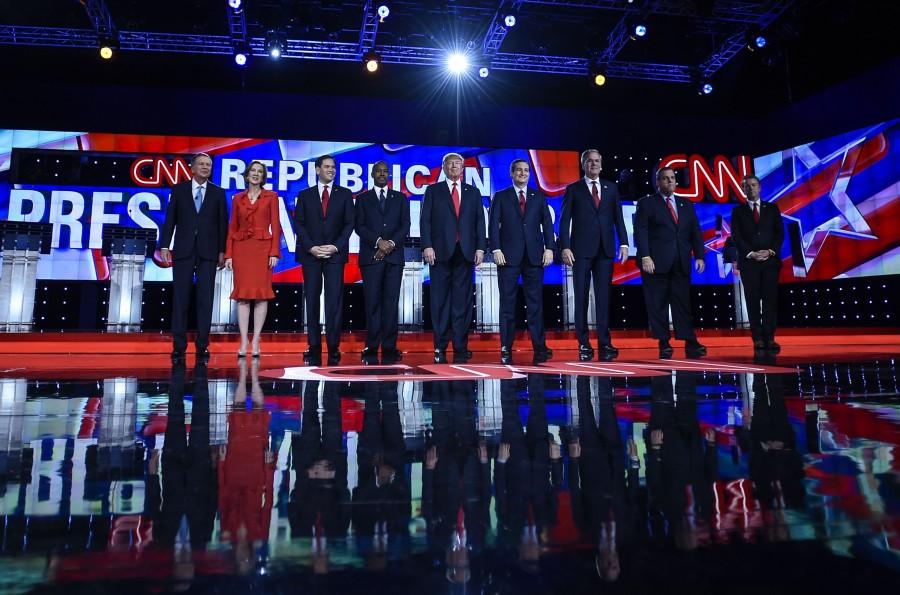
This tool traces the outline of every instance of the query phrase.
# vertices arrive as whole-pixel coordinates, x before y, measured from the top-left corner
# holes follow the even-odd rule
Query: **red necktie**
[[[519,206],[521,214],[524,218],[525,212],[525,196],[524,191],[520,190],[519,193]]]
[[[758,224],[760,219],[759,208],[759,204],[758,202],[754,202],[753,207],[753,213],[754,221]]]
[[[321,201],[323,216],[327,216],[327,211],[329,199],[329,195],[328,186],[324,185],[321,197]]]
[[[592,195],[594,203],[595,209],[599,208],[600,202],[600,195],[598,189],[597,182],[593,180],[592,185]]]
[[[451,198],[452,198],[457,218],[458,219],[460,215],[460,202],[459,193],[457,188],[457,184],[454,182],[452,185]]]
[[[676,211],[673,205],[673,200],[671,197],[665,198],[668,209],[673,220],[677,226],[678,220],[678,216]]]

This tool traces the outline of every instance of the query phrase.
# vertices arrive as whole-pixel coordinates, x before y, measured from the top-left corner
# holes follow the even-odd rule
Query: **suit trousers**
[[[398,304],[404,265],[396,263],[383,262],[370,264],[360,267],[362,276],[367,322],[366,347],[370,349],[396,349],[398,330]]]
[[[207,349],[209,342],[217,261],[201,259],[196,253],[192,258],[174,260],[173,269],[173,293],[172,320],[173,346],[175,350],[184,351],[187,345],[186,333],[191,291],[196,273],[196,297],[197,333],[195,344],[198,350]]]
[[[754,341],[759,340],[767,341],[773,339],[775,334],[777,317],[778,280],[781,267],[765,266],[760,266],[747,262],[743,262],[740,271],[740,275],[747,307],[752,337]]]
[[[539,265],[535,266],[525,260],[519,265],[506,265],[498,268],[498,280],[500,303],[500,330],[501,346],[511,348],[515,338],[515,316],[518,279],[521,274],[523,291],[527,311],[526,315],[528,328],[534,349],[542,349],[545,344],[545,338],[542,303],[543,299],[543,267]]]
[[[458,243],[450,260],[438,262],[430,266],[430,308],[432,320],[435,349],[446,350],[452,329],[452,342],[455,353],[467,350],[468,336],[472,320],[474,281],[473,283],[473,264],[464,259]]]
[[[676,266],[666,273],[642,274],[642,284],[651,332],[654,338],[658,340],[669,340],[668,310],[671,305],[672,320],[675,332],[675,338],[681,340],[696,340],[696,335],[693,328],[690,301],[690,276]]]
[[[590,342],[587,315],[587,311],[589,303],[589,293],[591,278],[593,283],[596,312],[596,326],[599,345],[609,345],[611,341],[609,325],[610,294],[611,290],[614,259],[598,256],[594,258],[576,258],[572,270],[574,290],[575,328],[580,346],[589,346]]]
[[[342,328],[344,271],[345,263],[323,259],[312,262],[304,262],[303,269],[308,345],[313,350],[321,350],[320,299],[322,293],[324,280],[326,341],[328,352],[338,351]]]

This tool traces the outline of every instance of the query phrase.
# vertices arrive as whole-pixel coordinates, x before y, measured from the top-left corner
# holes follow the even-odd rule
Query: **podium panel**
[[[16,221],[0,221],[0,247],[2,254],[0,261],[0,332],[30,332],[33,328],[34,301],[37,277],[37,267],[41,254],[49,254],[52,236],[52,224],[47,224]]]

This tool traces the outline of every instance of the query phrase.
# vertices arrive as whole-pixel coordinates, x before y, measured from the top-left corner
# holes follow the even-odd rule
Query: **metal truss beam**
[[[731,35],[702,63],[698,66],[698,72],[702,78],[710,78],[722,68],[746,46],[748,34],[757,31],[762,31],[770,25],[794,4],[794,0],[773,0],[767,3],[765,11],[751,27],[744,27]]]
[[[90,20],[92,25],[98,36],[108,38],[114,38],[116,34],[116,28],[109,11],[104,0],[78,0],[83,6]]]
[[[659,0],[650,12],[663,15],[692,18],[708,21],[730,23],[756,24],[766,12],[765,3],[736,0],[719,0],[715,2],[709,15],[699,13],[694,3],[683,0]],[[633,4],[624,0],[524,0],[530,4],[615,11],[630,10]]]
[[[375,42],[380,21],[373,0],[366,0],[363,10],[363,20],[360,32],[360,37],[357,50],[358,54],[358,59],[361,59],[365,53],[371,50],[375,47]]]
[[[225,0],[232,46],[234,50],[242,49],[247,46],[247,32],[245,14],[242,6],[238,11],[228,6],[228,0]]]
[[[482,43],[482,51],[483,55],[490,58],[494,56],[498,51],[509,31],[505,24],[504,19],[507,12],[511,10],[516,11],[521,5],[524,0],[501,0],[497,10],[494,14],[488,28]]]

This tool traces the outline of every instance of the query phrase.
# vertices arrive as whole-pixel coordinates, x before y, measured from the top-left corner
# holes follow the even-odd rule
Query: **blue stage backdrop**
[[[108,264],[100,253],[102,232],[105,224],[160,229],[171,184],[189,179],[188,156],[202,150],[214,157],[213,181],[225,188],[229,197],[244,188],[242,173],[250,160],[262,160],[270,170],[270,187],[280,194],[284,257],[276,270],[276,282],[301,282],[302,272],[292,259],[295,238],[290,215],[297,193],[315,181],[314,159],[328,152],[338,160],[338,183],[358,193],[371,186],[371,164],[384,158],[391,168],[390,186],[405,193],[411,200],[413,238],[417,238],[419,202],[427,185],[441,179],[440,158],[451,150],[465,156],[465,180],[480,190],[487,210],[493,192],[509,186],[509,162],[518,157],[531,164],[531,184],[548,195],[555,223],[566,185],[580,176],[577,152],[264,139],[210,138],[0,129],[0,219],[49,222],[53,224],[52,257],[42,259],[38,276],[43,279],[102,280],[108,278]],[[731,209],[744,198],[739,185],[743,174],[756,173],[762,180],[764,199],[777,202],[785,216],[789,241],[785,241],[782,281],[900,273],[896,232],[900,211],[900,153],[892,147],[900,135],[900,120],[893,121],[760,157],[683,154],[623,159],[606,153],[604,175],[619,182],[633,252],[631,229],[636,200],[649,191],[653,170],[661,164],[677,168],[680,194],[695,202],[707,250],[707,269],[693,281],[706,284],[731,283],[731,265],[723,259]],[[639,274],[633,259],[615,269],[615,283],[639,283]],[[145,272],[148,281],[172,278],[155,254]],[[354,258],[359,242],[354,234],[346,281],[352,283],[361,279]],[[561,270],[556,264],[547,271],[547,284],[561,283]]]

